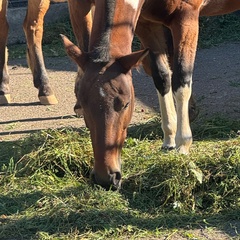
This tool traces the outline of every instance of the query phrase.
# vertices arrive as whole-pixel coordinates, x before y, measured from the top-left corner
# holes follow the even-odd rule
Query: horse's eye
[[[126,103],[123,109],[125,109],[129,106],[130,102]]]
[[[115,111],[120,111],[126,109],[129,105],[130,102],[128,102],[125,104],[123,100],[118,97],[117,96],[114,100],[114,107]]]

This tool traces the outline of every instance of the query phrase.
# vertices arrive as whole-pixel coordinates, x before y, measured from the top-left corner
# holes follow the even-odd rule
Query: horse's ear
[[[130,54],[119,58],[115,60],[118,61],[120,63],[125,70],[124,72],[127,73],[131,68],[136,67],[138,66],[145,56],[149,53],[149,49],[144,49],[146,50],[141,50]]]
[[[86,66],[87,60],[88,62],[88,57],[87,53],[83,52],[75,45],[64,35],[60,34],[60,35],[62,38],[63,42],[66,52],[71,59],[78,64],[79,67],[84,71]]]

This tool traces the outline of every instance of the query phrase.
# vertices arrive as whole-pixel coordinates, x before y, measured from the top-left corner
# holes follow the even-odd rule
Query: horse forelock
[[[109,62],[110,58],[110,37],[111,31],[113,24],[113,20],[116,7],[116,0],[106,0],[105,3],[104,26],[103,31],[100,37],[100,40],[97,46],[95,46],[91,54],[91,59],[92,57],[93,62]]]

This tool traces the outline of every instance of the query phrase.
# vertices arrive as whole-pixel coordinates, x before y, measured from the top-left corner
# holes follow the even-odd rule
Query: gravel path
[[[51,128],[60,128],[69,126],[78,128],[85,125],[83,119],[76,118],[73,111],[73,107],[75,103],[75,96],[73,93],[74,84],[76,73],[76,66],[67,57],[55,58],[45,58],[51,84],[60,103],[53,106],[45,106],[39,105],[37,95],[37,90],[33,87],[32,76],[25,59],[17,59],[9,61],[9,67],[11,87],[12,104],[0,107],[0,141],[11,140],[16,140],[28,134],[37,130]],[[198,51],[194,74],[193,89],[200,112],[200,116],[207,117],[217,114],[233,118],[240,119],[240,44],[228,44],[212,48]],[[136,123],[147,120],[159,112],[157,96],[152,79],[147,76],[144,71],[140,69],[139,71],[133,70],[134,81],[136,97],[136,102],[135,111],[133,116],[132,123]]]

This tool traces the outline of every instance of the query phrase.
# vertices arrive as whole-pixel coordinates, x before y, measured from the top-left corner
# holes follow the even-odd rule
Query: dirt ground
[[[9,70],[11,79],[12,103],[8,106],[0,106],[0,141],[13,141],[25,136],[30,133],[38,130],[52,128],[60,128],[70,126],[75,128],[84,126],[83,119],[76,118],[73,111],[73,107],[75,103],[75,97],[73,93],[74,83],[76,72],[76,66],[66,57],[60,58],[46,58],[46,65],[52,86],[60,103],[53,106],[45,106],[39,105],[37,94],[37,90],[33,88],[32,76],[25,59],[17,59],[9,61]],[[197,56],[193,80],[193,89],[200,111],[199,118],[209,118],[216,114],[235,119],[240,119],[240,44],[227,44],[198,51]],[[152,80],[141,69],[138,71],[134,70],[133,74],[136,98],[136,106],[131,124],[145,121],[150,118],[159,113],[159,109],[156,91]],[[229,239],[231,238],[223,232],[215,231],[195,230],[200,234],[195,233],[202,239]],[[177,239],[187,239],[178,235]]]
[[[51,84],[60,103],[53,106],[43,106],[39,104],[37,96],[37,90],[33,87],[31,71],[27,66],[25,59],[17,59],[9,61],[9,69],[10,75],[12,103],[8,106],[0,106],[0,141],[18,139],[32,132],[42,129],[68,127],[66,126],[79,127],[84,126],[83,119],[76,118],[73,111],[73,107],[75,103],[75,97],[73,93],[74,84],[76,73],[76,66],[67,57],[55,58],[45,58]],[[199,118],[205,117],[207,118],[216,114],[231,118],[240,118],[240,44],[225,44],[215,48],[199,50],[197,54],[193,79],[193,90],[200,112]],[[132,124],[142,122],[159,113],[159,106],[156,91],[152,79],[141,69],[138,71],[134,70],[133,75],[136,98],[135,110],[133,115]]]

